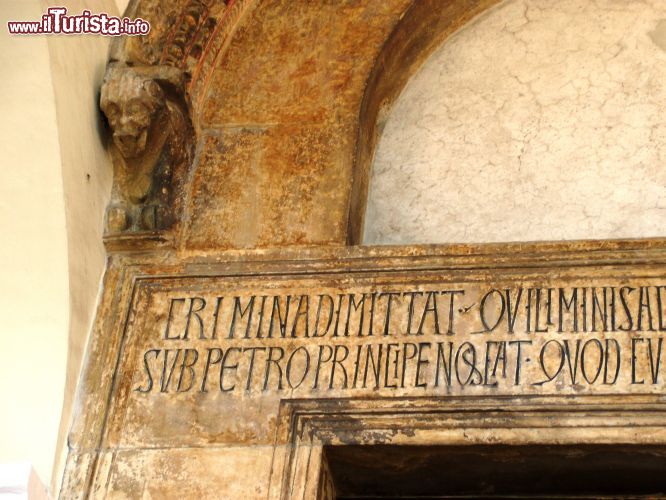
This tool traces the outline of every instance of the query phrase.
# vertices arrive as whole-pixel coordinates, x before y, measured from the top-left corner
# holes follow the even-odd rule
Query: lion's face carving
[[[160,87],[154,80],[136,73],[130,67],[117,70],[120,74],[114,75],[105,82],[102,88],[100,105],[108,120],[113,133],[113,141],[123,157],[128,158],[136,158],[141,156],[145,151],[151,130],[165,105],[164,95]]]
[[[112,194],[112,202],[107,211],[107,230],[110,234],[162,230],[171,226],[174,222],[179,205],[174,193],[190,163],[194,138],[185,95],[185,77],[180,69],[169,66],[133,66],[114,62],[108,67],[101,90],[100,106],[107,118],[113,137],[111,152],[114,168],[114,184]]]

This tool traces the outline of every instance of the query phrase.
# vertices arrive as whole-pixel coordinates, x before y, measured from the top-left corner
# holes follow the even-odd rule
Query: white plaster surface
[[[385,244],[546,240],[666,236],[666,0],[507,0],[471,22],[436,51],[407,85],[389,116],[379,142],[372,171],[364,237],[364,244]]]

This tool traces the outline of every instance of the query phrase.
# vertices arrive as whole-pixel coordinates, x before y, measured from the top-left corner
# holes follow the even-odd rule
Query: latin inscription
[[[371,290],[342,293],[217,294],[165,295],[160,318],[149,330],[148,346],[140,351],[133,388],[134,393],[241,393],[258,395],[267,391],[287,392],[374,391],[419,391],[444,394],[462,390],[544,390],[613,388],[618,385],[659,390],[666,382],[663,339],[666,334],[666,285],[634,284],[618,286],[574,287],[467,287]]]

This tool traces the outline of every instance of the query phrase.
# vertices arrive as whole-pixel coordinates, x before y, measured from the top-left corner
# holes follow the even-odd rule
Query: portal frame
[[[613,444],[619,445],[666,444],[666,400],[660,395],[582,395],[578,396],[512,396],[491,398],[468,396],[444,398],[389,398],[282,400],[277,437],[287,435],[287,447],[275,447],[269,494],[271,500],[305,500],[317,498],[325,470],[323,446],[377,444],[445,446],[450,445],[494,444],[530,445]]]

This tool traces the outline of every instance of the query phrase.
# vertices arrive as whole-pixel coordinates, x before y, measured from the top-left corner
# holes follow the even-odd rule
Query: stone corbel
[[[101,90],[100,106],[107,119],[112,136],[109,146],[113,161],[114,177],[111,201],[106,212],[106,239],[135,239],[166,232],[178,223],[182,209],[180,192],[185,174],[191,164],[193,154],[194,134],[185,93],[185,76],[180,69],[167,65],[144,66],[134,66],[111,62],[107,70]]]

